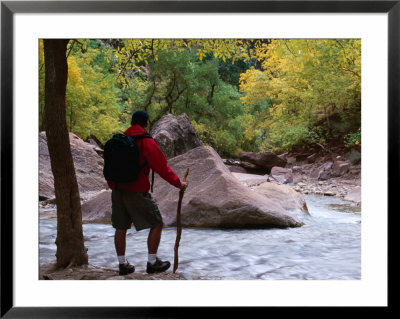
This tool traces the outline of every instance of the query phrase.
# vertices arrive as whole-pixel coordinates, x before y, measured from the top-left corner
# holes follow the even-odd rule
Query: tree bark
[[[66,53],[67,45],[69,40],[44,40],[45,70],[45,126],[52,171],[54,178],[54,182],[57,210],[57,236],[56,240],[57,250],[56,255],[58,267],[66,267],[70,265],[80,265],[88,263],[88,259],[87,252],[84,246],[84,242],[82,226],[82,216],[79,191],[70,147],[69,134],[67,128],[65,100],[68,71],[68,67]]]

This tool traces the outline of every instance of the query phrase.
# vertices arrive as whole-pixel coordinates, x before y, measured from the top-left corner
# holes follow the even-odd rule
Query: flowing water
[[[241,279],[245,280],[258,279],[282,279],[350,280],[361,279],[361,216],[359,207],[354,207],[339,198],[305,195],[304,197],[311,215],[295,213],[306,225],[297,228],[247,229],[205,229],[183,228],[179,249],[179,272],[188,279]],[[90,263],[101,266],[118,268],[114,247],[114,230],[110,225],[96,224],[83,224],[83,230]],[[40,263],[55,262],[56,217],[54,209],[40,209]],[[139,270],[145,270],[147,258],[147,249],[146,245],[148,230],[137,232],[132,228],[127,235],[127,259]],[[170,260],[173,264],[173,255],[176,233],[176,227],[165,227],[158,253],[161,258]]]

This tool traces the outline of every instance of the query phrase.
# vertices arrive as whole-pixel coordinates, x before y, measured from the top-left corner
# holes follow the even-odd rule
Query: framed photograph
[[[202,314],[212,310],[217,315],[222,315],[228,307],[243,315],[261,307],[280,307],[292,310],[315,307],[369,307],[390,308],[389,287],[389,217],[398,210],[396,186],[399,181],[399,111],[400,1],[276,1],[1,1],[1,318],[30,318],[76,317],[80,318],[189,317],[195,311]],[[243,249],[253,250],[246,261],[236,256],[245,254],[244,250],[234,249],[227,262],[238,263],[236,267],[224,267],[228,270],[243,268],[237,281],[230,275],[219,277],[210,272],[208,280],[156,280],[88,280],[90,276],[74,280],[45,280],[39,269],[41,255],[53,255],[55,236],[49,234],[49,245],[43,245],[38,234],[44,227],[38,214],[39,198],[39,153],[38,136],[41,119],[40,103],[44,93],[40,92],[42,39],[87,39],[86,45],[95,45],[89,39],[126,39],[195,39],[262,39],[268,46],[272,38],[294,57],[301,52],[301,45],[313,45],[312,41],[327,40],[336,41],[338,50],[355,52],[342,55],[345,60],[352,54],[359,68],[361,111],[360,132],[347,135],[349,143],[360,143],[362,134],[362,171],[358,172],[362,182],[360,214],[346,221],[340,232],[331,231],[328,224],[319,225],[328,229],[322,235],[314,237],[312,245],[306,241],[297,243],[316,260],[341,245],[352,245],[353,241],[340,240],[349,236],[357,237],[356,247],[348,247],[346,258],[358,261],[351,270],[334,260],[304,271],[299,255],[291,255],[286,245],[294,242],[291,238],[277,237],[271,250],[286,249],[288,263],[280,265],[273,257],[256,259],[258,246],[263,244],[260,238],[254,239],[242,232],[237,236],[248,237]],[[202,256],[221,262],[217,257],[223,245],[229,245],[226,240],[218,240],[205,231],[195,240],[204,243],[214,254]],[[243,82],[249,92],[257,93],[256,81],[250,75]],[[272,267],[285,268],[289,276],[272,276]],[[261,259],[270,265],[256,276],[251,271],[259,268]],[[329,236],[336,246],[323,247],[325,236]],[[340,88],[345,111],[348,97]],[[343,267],[336,274],[326,276],[337,267]],[[196,121],[196,128],[203,129],[205,124]],[[139,93],[132,93],[129,99],[138,99]],[[92,232],[101,232],[108,234],[101,226]],[[275,58],[280,58],[282,54],[278,47]],[[162,63],[172,63],[172,55]],[[93,242],[90,249],[101,249]],[[284,82],[278,89],[285,92]],[[200,250],[199,246],[193,245],[190,249]],[[137,71],[146,73],[145,66]],[[335,53],[327,50],[327,57]],[[227,67],[226,75],[233,72]],[[69,114],[72,124],[72,107]],[[340,223],[332,217],[332,223]],[[319,247],[314,243],[321,239]],[[269,45],[267,52],[273,52]]]

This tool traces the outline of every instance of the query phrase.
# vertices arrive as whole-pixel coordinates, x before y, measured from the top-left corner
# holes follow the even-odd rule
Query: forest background
[[[349,148],[361,145],[361,40],[355,39],[195,39],[126,39],[122,40],[81,39],[69,41],[67,49],[68,75],[66,98],[66,117],[68,130],[85,139],[95,136],[102,144],[115,133],[129,128],[132,112],[141,109],[150,114],[150,127],[165,114],[187,114],[203,142],[214,147],[221,156],[236,157],[242,151],[256,151],[268,150],[277,152],[309,150],[334,145],[341,145]],[[40,39],[39,72],[40,85],[39,108],[39,131],[45,130],[44,113],[44,87],[45,75],[43,43]]]

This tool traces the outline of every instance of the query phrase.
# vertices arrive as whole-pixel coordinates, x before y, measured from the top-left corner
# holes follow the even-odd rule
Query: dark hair
[[[132,116],[131,125],[138,124],[144,127],[145,126],[147,125],[148,119],[148,115],[146,112],[139,110],[141,111],[136,111]]]

